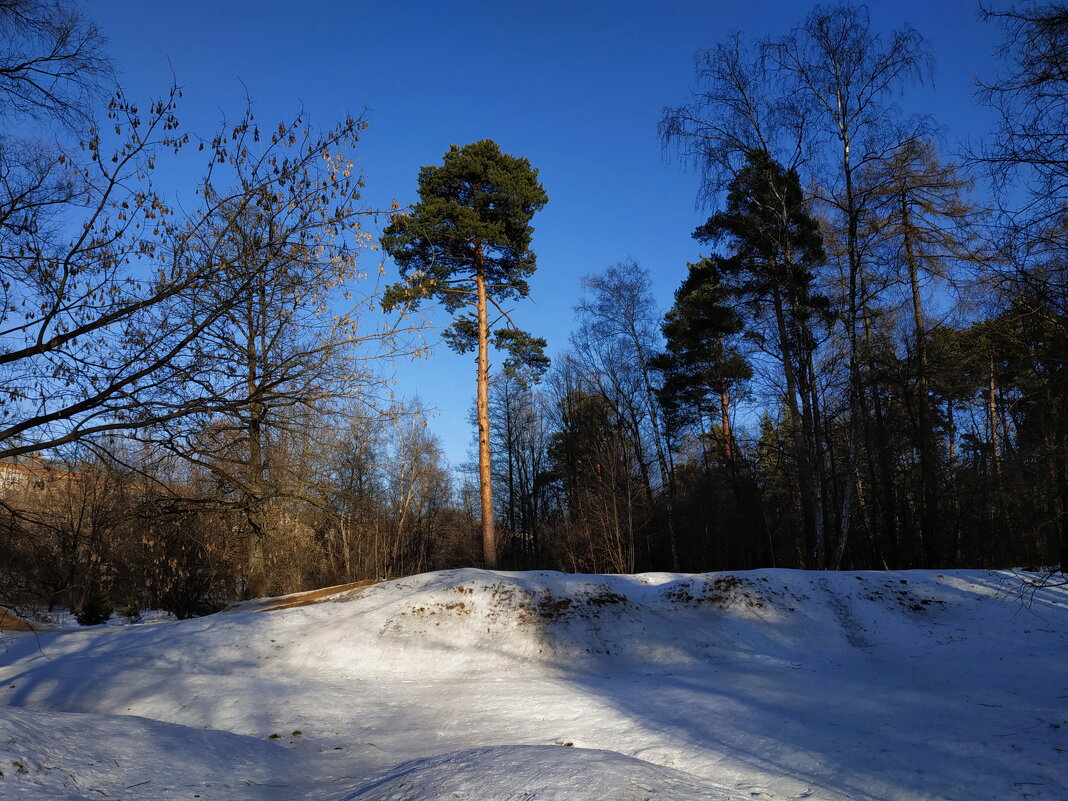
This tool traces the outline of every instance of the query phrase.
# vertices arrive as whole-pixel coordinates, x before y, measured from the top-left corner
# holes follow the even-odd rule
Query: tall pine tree
[[[514,327],[502,303],[529,295],[528,279],[535,269],[535,254],[530,248],[533,231],[529,220],[549,200],[528,160],[504,154],[493,140],[483,140],[461,147],[451,146],[441,166],[422,166],[419,175],[419,200],[410,211],[396,214],[382,235],[382,247],[398,264],[403,280],[388,289],[382,306],[387,310],[398,306],[415,307],[428,297],[438,301],[455,317],[444,338],[460,354],[477,349],[477,408],[483,549],[487,568],[497,567],[493,512],[489,424],[489,342],[509,353],[504,369],[516,369],[522,365],[535,373],[545,370],[544,341]],[[490,332],[490,308],[508,324]]]
[[[763,149],[755,148],[746,153],[746,163],[731,182],[725,206],[694,232],[696,240],[724,245],[728,254],[717,262],[723,282],[773,330],[770,338],[782,366],[785,384],[784,401],[789,414],[789,425],[797,467],[802,511],[805,522],[807,558],[818,568],[827,567],[825,496],[820,412],[815,376],[816,325],[828,307],[827,299],[814,291],[815,270],[826,259],[817,222],[808,214],[796,170],[784,168]]]

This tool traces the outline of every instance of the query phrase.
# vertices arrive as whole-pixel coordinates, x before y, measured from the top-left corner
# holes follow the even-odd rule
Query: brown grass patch
[[[34,631],[35,627],[19,616],[12,610],[0,606],[0,631]]]
[[[259,606],[255,611],[271,611],[295,608],[323,603],[328,601],[338,594],[352,590],[359,590],[382,582],[384,580],[364,580],[347,584],[333,586],[305,592],[297,593],[274,599],[266,599],[256,602]]]

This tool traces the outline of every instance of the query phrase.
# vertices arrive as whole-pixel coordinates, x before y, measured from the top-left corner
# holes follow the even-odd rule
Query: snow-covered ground
[[[310,799],[329,801],[530,801],[814,799],[1068,800],[1068,587],[1032,588],[1011,572],[811,573],[775,570],[730,574],[598,576],[460,570],[418,576],[306,599],[248,603],[205,619],[1,635],[0,646],[0,799]]]

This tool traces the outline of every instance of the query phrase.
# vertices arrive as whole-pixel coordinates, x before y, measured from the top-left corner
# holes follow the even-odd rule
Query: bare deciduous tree
[[[844,224],[846,251],[846,288],[843,318],[849,363],[849,415],[850,433],[838,539],[828,561],[832,567],[840,564],[851,527],[863,410],[858,334],[864,310],[861,245],[859,231],[862,208],[856,177],[865,164],[880,158],[897,141],[909,138],[896,132],[895,111],[889,99],[906,81],[921,79],[931,61],[921,34],[908,26],[886,37],[872,30],[867,10],[857,6],[816,7],[802,24],[783,39],[766,43],[766,51],[784,83],[784,92],[801,97],[812,110],[812,121],[833,138],[839,147],[833,175],[842,185],[826,199]]]

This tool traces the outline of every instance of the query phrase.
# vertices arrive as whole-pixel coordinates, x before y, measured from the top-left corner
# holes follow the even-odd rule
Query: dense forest
[[[486,330],[482,307],[527,294],[535,213],[552,194],[525,160],[476,142],[497,185],[442,178],[472,151],[452,149],[440,168],[422,168],[419,205],[394,213],[381,241],[402,268],[401,280],[381,294],[365,280],[365,248],[374,243],[353,157],[365,121],[350,118],[319,134],[301,117],[270,126],[246,115],[202,139],[182,129],[178,93],[141,108],[112,85],[102,34],[82,15],[48,0],[14,0],[0,8],[0,603],[89,607],[107,602],[197,615],[236,599],[465,565],[589,572],[700,571],[765,567],[881,569],[1068,565],[1068,4],[1057,2],[982,13],[1003,35],[999,72],[976,86],[976,101],[996,111],[997,127],[962,153],[948,147],[935,119],[904,114],[896,101],[934,69],[921,30],[876,31],[860,5],[818,6],[782,37],[758,41],[736,33],[700,55],[689,103],[665,108],[657,130],[667,153],[693,168],[710,215],[693,233],[693,258],[668,310],[654,299],[647,265],[626,261],[585,277],[568,348],[549,365],[536,331]],[[418,352],[419,302],[436,300],[455,315],[449,343],[460,351],[495,345],[511,354],[487,379],[476,408],[483,470],[449,470],[420,400],[393,400],[382,365]],[[157,186],[159,163],[199,164],[185,203],[174,203]],[[478,245],[478,261],[466,261],[434,237],[445,221]],[[466,216],[448,218],[448,192]],[[687,87],[664,87],[666,101]]]

